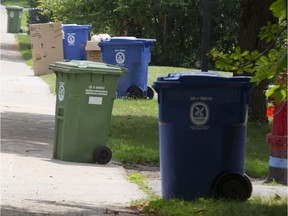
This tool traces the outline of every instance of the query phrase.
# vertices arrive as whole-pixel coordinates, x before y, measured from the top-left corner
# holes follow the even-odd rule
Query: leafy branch
[[[231,71],[239,74],[249,73],[253,76],[250,82],[255,82],[258,84],[264,80],[270,80],[275,85],[265,93],[267,97],[273,97],[277,103],[287,99],[287,40],[285,36],[287,35],[287,24],[285,19],[286,11],[285,0],[276,0],[270,7],[274,15],[275,15],[280,19],[279,23],[273,24],[269,21],[267,25],[262,27],[259,36],[260,40],[264,40],[269,44],[265,50],[260,53],[256,50],[252,51],[247,50],[243,51],[239,47],[235,47],[229,52],[225,54],[214,49],[209,52],[215,62],[216,67],[221,70]],[[286,33],[286,34],[283,38],[283,33]]]

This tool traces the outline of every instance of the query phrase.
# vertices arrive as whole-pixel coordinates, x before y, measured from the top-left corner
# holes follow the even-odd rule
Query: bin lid
[[[63,31],[64,30],[69,30],[67,29],[72,30],[86,29],[90,29],[91,27],[91,25],[85,25],[71,24],[62,24]]]
[[[250,88],[253,84],[249,82],[251,77],[245,76],[234,76],[232,77],[220,75],[219,73],[215,72],[184,72],[180,73],[174,73],[166,75],[167,76],[158,77],[156,82],[153,83],[153,88],[164,88],[175,87],[175,85],[179,85],[179,87],[191,87],[191,85],[196,86],[203,86],[207,85],[212,86],[210,85],[215,86],[233,85],[234,86],[239,84],[242,85],[248,85]]]
[[[101,41],[99,44],[100,47],[106,45],[144,45],[145,47],[152,46],[156,41],[156,39],[153,39],[139,38],[128,36],[129,37],[114,36],[116,37],[109,38],[102,40]]]
[[[55,72],[69,73],[72,74],[85,74],[89,73],[98,74],[105,74],[116,75],[121,76],[128,72],[128,69],[116,66],[98,62],[88,61],[73,60],[69,61],[59,61],[49,65],[49,69]]]
[[[6,9],[9,10],[23,10],[23,7],[17,6],[6,6]]]

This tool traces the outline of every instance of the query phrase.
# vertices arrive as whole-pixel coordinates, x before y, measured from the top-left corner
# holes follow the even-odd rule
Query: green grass
[[[152,86],[152,83],[156,81],[158,76],[164,76],[170,73],[182,72],[193,71],[197,71],[193,69],[182,68],[168,67],[150,66],[149,65],[148,72],[148,86]]]
[[[44,75],[41,75],[41,78],[49,85],[50,91],[51,93],[55,95],[56,94],[55,92],[56,86],[55,88],[56,82],[56,75],[54,74],[48,74]]]
[[[119,99],[115,99],[112,115],[110,134],[108,141],[108,145],[113,149],[113,159],[125,163],[138,163],[159,164],[159,154],[158,133],[157,100],[141,100]]]
[[[159,164],[159,143],[158,120],[158,105],[156,100],[143,100],[115,99],[111,122],[110,134],[108,140],[108,144],[113,151],[113,159],[123,163],[136,163]],[[269,125],[262,125],[255,123],[248,123],[248,130],[246,154],[246,173],[251,176],[256,177],[263,177],[267,176],[269,166],[268,162],[269,154],[269,146],[266,141],[266,136],[270,131],[271,129]],[[167,67],[149,66],[148,73],[148,83],[150,87],[154,81],[156,81],[157,77],[180,71],[191,71],[191,69]],[[17,35],[16,38],[17,38],[22,55],[28,65],[32,65],[31,55],[30,37],[27,35]],[[53,74],[41,76],[49,85],[52,93],[55,94],[55,75]]]
[[[151,190],[146,184],[146,180],[141,174],[137,173],[136,173],[128,176],[127,179],[128,180],[133,183],[138,185],[139,189],[143,191],[147,196],[147,197],[140,200],[136,200],[131,204],[135,205],[139,205],[140,204],[149,202],[157,200],[161,198],[159,196],[154,194]]]
[[[108,145],[113,151],[113,159],[123,163],[159,164],[159,143],[158,120],[158,109],[156,100],[141,100],[115,99],[111,122],[110,134],[108,140]],[[142,206],[140,203],[148,204],[143,211],[146,215],[157,216],[221,216],[225,215],[242,216],[280,216],[287,215],[287,200],[283,198],[279,199],[253,197],[246,202],[217,200],[209,199],[200,199],[190,202],[179,200],[174,200],[164,201],[155,196],[145,184],[145,178],[139,174],[133,174],[128,176],[128,180],[138,185],[140,189],[146,193],[147,197],[143,200],[138,200],[133,203]],[[266,142],[266,136],[271,130],[269,125],[262,125],[255,123],[248,123],[248,130],[246,152],[246,173],[251,176],[258,177],[265,177],[268,173],[269,146]],[[165,75],[169,73],[191,71],[191,69],[167,67],[150,66],[148,74],[148,84],[150,87],[157,77]],[[16,35],[22,55],[28,65],[32,66],[32,56],[30,42],[30,37],[27,35]],[[55,94],[55,74],[50,74],[41,76],[50,87],[52,93]],[[8,2],[17,2],[9,0]],[[16,4],[20,6],[24,5]]]
[[[16,37],[17,40],[19,45],[19,49],[22,56],[22,57],[29,66],[33,66],[32,57],[31,45],[30,40],[30,36],[22,34],[17,34]]]
[[[287,215],[287,200],[283,198],[279,200],[280,199],[266,198],[254,197],[249,200],[245,202],[237,201],[213,200],[214,199],[208,200],[201,198],[197,200],[192,202],[188,202],[179,200],[171,200],[167,201],[159,200],[150,202],[149,206],[144,208],[144,212],[152,216],[282,216]]]
[[[267,176],[268,172],[269,164],[268,165],[269,153],[269,145],[266,141],[266,138],[267,134],[271,132],[271,126],[268,124],[264,125],[259,123],[252,122],[254,123],[249,123],[247,127],[247,135],[246,154],[245,169],[247,174],[254,177],[262,177]]]

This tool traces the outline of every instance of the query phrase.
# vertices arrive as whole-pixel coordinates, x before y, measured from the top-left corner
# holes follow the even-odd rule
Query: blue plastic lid
[[[243,85],[244,84],[253,85],[253,84],[249,82],[251,77],[245,76],[238,76],[230,77],[221,75],[216,72],[183,72],[181,73],[176,73],[168,74],[167,76],[159,77],[158,77],[156,82],[153,83],[153,88],[170,87],[177,85],[186,86],[197,86],[202,85],[200,86],[207,85],[222,85],[239,84]]]
[[[152,39],[138,38],[130,36],[116,36],[114,37],[105,39],[100,41],[99,45],[101,48],[101,45],[113,44],[122,45],[143,45],[147,47],[148,46],[152,46],[156,41],[156,39]]]
[[[66,29],[73,30],[71,29],[75,30],[74,29],[78,30],[79,29],[90,29],[91,27],[91,25],[85,25],[71,24],[62,24],[62,28],[68,30]]]

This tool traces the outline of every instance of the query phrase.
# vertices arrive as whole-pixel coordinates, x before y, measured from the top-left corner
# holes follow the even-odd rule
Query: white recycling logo
[[[73,35],[68,35],[67,40],[68,43],[70,44],[74,44],[75,42],[75,36]]]
[[[58,97],[59,101],[63,101],[65,96],[65,90],[64,83],[59,83],[60,85],[59,86],[58,93]]]
[[[204,125],[208,122],[209,118],[209,108],[206,103],[201,102],[197,102],[193,104],[192,105],[190,109],[190,116],[191,122],[195,125],[200,126]]]
[[[119,64],[123,64],[125,61],[125,54],[122,52],[117,52],[115,58],[117,63]]]

